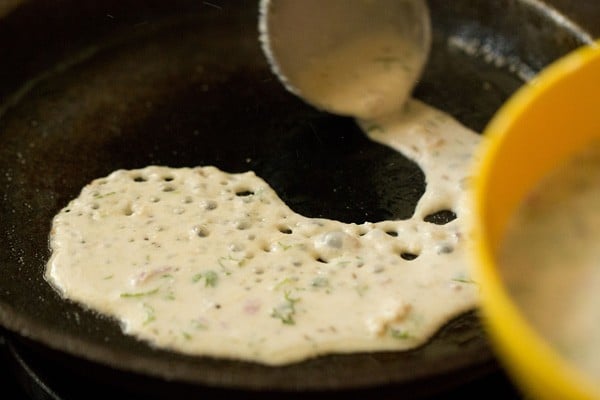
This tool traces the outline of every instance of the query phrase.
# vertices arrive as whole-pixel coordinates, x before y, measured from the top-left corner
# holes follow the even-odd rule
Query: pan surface
[[[140,168],[154,163],[173,167],[213,165],[231,173],[252,170],[265,179],[294,211],[310,217],[323,217],[358,223],[410,216],[426,185],[419,167],[400,154],[367,140],[352,120],[320,113],[284,90],[267,67],[256,37],[256,1],[65,1],[26,1],[0,20],[0,224],[0,323],[40,350],[62,354],[69,363],[89,361],[121,371],[135,372],[151,378],[205,387],[288,392],[346,390],[393,386],[397,393],[428,385],[430,391],[450,386],[495,367],[495,362],[475,311],[453,320],[428,344],[414,351],[325,356],[284,367],[273,368],[251,363],[181,355],[156,349],[123,334],[117,323],[64,300],[42,279],[49,253],[47,239],[52,217],[91,180],[121,168]],[[434,34],[432,54],[415,96],[455,116],[467,126],[480,132],[501,103],[528,78],[547,64],[589,39],[586,33],[533,1],[431,0],[430,4]]]

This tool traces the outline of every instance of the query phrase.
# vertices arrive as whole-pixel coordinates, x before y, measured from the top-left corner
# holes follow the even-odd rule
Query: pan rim
[[[27,316],[22,315],[11,305],[0,300],[0,325],[17,334],[40,343],[54,350],[64,352],[70,355],[79,357],[83,356],[91,362],[102,362],[107,366],[123,369],[123,365],[116,365],[108,360],[106,354],[106,347],[102,347],[98,344],[78,337],[70,333],[61,332],[60,329],[52,329]],[[132,372],[141,372],[156,377],[172,380],[183,378],[177,370],[168,371],[164,374],[158,373],[152,368],[146,359],[140,359],[134,364],[126,364],[126,369]],[[558,20],[568,21],[567,26],[571,32],[581,39],[592,38],[583,29],[565,17]],[[549,15],[554,16],[553,12],[558,12],[553,8],[543,4],[538,0],[523,0],[524,4],[529,4],[533,7],[541,7],[545,10],[553,10]],[[92,345],[100,355],[95,353],[82,354],[81,349],[83,343],[88,350]],[[200,382],[195,379],[182,379],[185,381],[211,385],[223,382]],[[265,386],[255,387],[238,386],[237,388],[263,390]],[[360,386],[358,382],[350,382],[355,388],[372,386],[370,385]],[[488,355],[481,353],[482,360],[488,360]],[[289,389],[289,387],[282,385],[279,389]],[[269,389],[274,389],[273,385],[269,385]],[[34,89],[34,85],[26,90]],[[110,353],[118,353],[116,350]],[[315,388],[319,389],[330,389],[328,388]],[[473,365],[469,361],[469,366]]]

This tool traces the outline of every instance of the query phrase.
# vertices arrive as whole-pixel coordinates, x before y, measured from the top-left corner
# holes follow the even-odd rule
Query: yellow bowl
[[[600,399],[600,383],[587,378],[561,357],[528,323],[504,287],[495,263],[496,253],[508,220],[526,194],[539,179],[595,137],[600,137],[600,40],[594,44],[580,48],[549,66],[510,98],[498,112],[485,130],[481,151],[475,166],[473,199],[474,277],[481,287],[481,312],[492,344],[508,372],[525,393],[536,399]]]

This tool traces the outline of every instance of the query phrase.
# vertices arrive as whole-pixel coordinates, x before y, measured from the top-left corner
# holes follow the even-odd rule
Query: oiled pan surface
[[[425,187],[424,177],[417,165],[396,152],[367,140],[351,120],[322,114],[285,91],[267,68],[256,38],[256,2],[141,1],[103,2],[84,1],[38,2],[32,0],[0,21],[0,94],[2,98],[0,114],[0,323],[46,346],[117,368],[187,383],[239,389],[265,389],[287,391],[346,389],[394,385],[401,391],[429,382],[429,390],[451,384],[493,365],[493,356],[474,312],[454,320],[426,346],[410,352],[326,356],[286,367],[274,368],[243,362],[189,357],[155,349],[122,334],[118,324],[61,299],[43,279],[44,266],[49,254],[47,240],[52,216],[92,180],[119,168],[137,168],[152,164],[179,166],[213,165],[233,173],[251,169],[266,180],[294,210],[307,216],[331,218],[357,223],[410,216]],[[584,37],[570,26],[562,26],[541,10],[519,1],[437,1],[430,1],[435,36],[431,59],[415,95],[453,115],[471,128],[481,131],[493,113],[527,76],[581,43]],[[29,80],[26,90],[16,91]]]

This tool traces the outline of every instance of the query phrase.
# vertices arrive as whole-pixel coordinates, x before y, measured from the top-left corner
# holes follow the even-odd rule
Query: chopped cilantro
[[[271,313],[271,317],[278,319],[280,319],[283,324],[290,325],[294,325],[295,321],[294,317],[296,312],[295,308],[295,304],[301,299],[297,298],[292,298],[290,292],[285,292],[284,297],[284,302],[278,306],[273,309]]]
[[[311,283],[311,286],[314,287],[320,288],[329,286],[329,282],[327,278],[319,276],[319,277],[314,278]]]
[[[211,270],[212,271],[207,271],[204,275],[205,283],[205,287],[216,287],[216,286],[218,282],[218,276],[216,272]]]
[[[142,306],[146,314],[146,317],[142,325],[146,325],[156,320],[155,313],[155,311],[153,307],[143,302]]]
[[[120,294],[121,299],[122,298],[138,298],[148,296],[155,294],[159,291],[159,287],[155,289],[144,292],[125,292]]]
[[[393,338],[398,339],[404,340],[413,338],[412,337],[412,336],[409,332],[405,330],[395,329],[390,329],[390,334]]]
[[[205,281],[205,287],[216,287],[216,286],[218,282],[218,274],[214,271],[211,270],[204,273],[199,273],[195,274],[192,278],[192,282],[194,283],[198,282],[202,279],[206,280]]]

